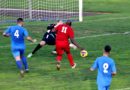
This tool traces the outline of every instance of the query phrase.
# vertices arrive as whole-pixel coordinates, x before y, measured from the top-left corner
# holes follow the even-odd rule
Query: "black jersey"
[[[43,36],[42,40],[46,42],[46,44],[51,45],[55,45],[55,42],[56,36],[55,32],[50,31],[52,30],[47,30],[47,31]]]

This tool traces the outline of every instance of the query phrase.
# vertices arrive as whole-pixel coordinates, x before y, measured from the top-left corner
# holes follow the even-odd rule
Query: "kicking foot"
[[[20,74],[21,78],[25,77],[24,76],[24,71],[22,70],[21,69]]]
[[[58,62],[56,66],[58,71],[60,70],[60,62]]]
[[[30,58],[34,55],[31,53],[29,54],[28,54],[27,58]]]
[[[75,62],[74,65],[73,64],[72,69],[75,69],[77,64]]]

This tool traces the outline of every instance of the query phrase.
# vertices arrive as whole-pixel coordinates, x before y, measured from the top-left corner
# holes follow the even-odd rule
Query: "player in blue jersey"
[[[110,51],[111,51],[111,47],[108,45],[107,44],[104,48],[104,51],[103,56],[97,58],[96,60],[90,69],[91,71],[95,71],[93,70],[98,69],[97,81],[98,89],[99,90],[109,90],[112,78],[112,75],[113,77],[116,73],[116,67],[113,59],[109,57]]]
[[[17,25],[15,26],[11,26],[6,30],[5,31],[3,34],[5,37],[11,37],[11,50],[14,57],[16,61],[17,66],[20,71],[20,74],[22,78],[24,75],[24,71],[22,65],[23,63],[25,70],[25,72],[28,72],[29,68],[28,70],[28,65],[26,57],[24,56],[25,48],[26,48],[25,45],[24,38],[25,38],[30,41],[32,42],[36,42],[36,40],[31,38],[28,34],[28,32],[23,26],[24,22],[22,18],[18,18],[17,21]]]

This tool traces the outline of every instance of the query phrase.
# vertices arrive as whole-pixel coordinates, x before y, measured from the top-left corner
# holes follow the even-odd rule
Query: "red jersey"
[[[56,32],[56,41],[68,41],[69,38],[74,38],[74,32],[72,27],[68,25],[64,24],[60,24],[62,25],[59,25],[55,28]]]

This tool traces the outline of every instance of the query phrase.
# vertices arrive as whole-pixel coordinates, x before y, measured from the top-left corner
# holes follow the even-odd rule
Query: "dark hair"
[[[66,23],[67,25],[71,26],[72,24],[71,20],[67,20]]]
[[[19,18],[18,17],[17,22],[23,22],[24,21],[23,18]]]
[[[111,46],[110,45],[106,45],[104,48],[105,52],[110,52],[111,50]]]
[[[54,28],[55,24],[50,24],[47,26],[47,30],[52,30]]]

